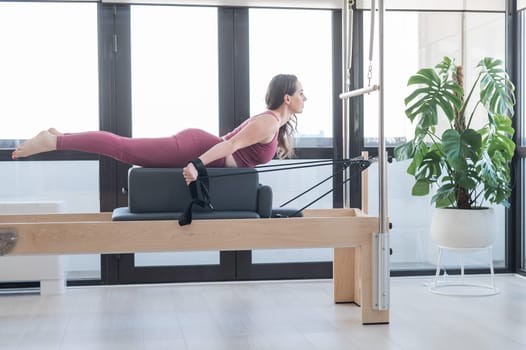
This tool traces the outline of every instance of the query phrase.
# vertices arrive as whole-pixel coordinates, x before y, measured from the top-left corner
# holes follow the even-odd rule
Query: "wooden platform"
[[[320,209],[305,211],[303,218],[257,219],[213,220],[194,220],[191,225],[181,227],[176,221],[143,221],[111,222],[111,213],[32,215],[0,215],[0,233],[4,233],[3,237],[16,234],[16,244],[5,254],[12,255],[44,255],[67,254],[156,252],[171,251],[225,250],[234,250],[304,248],[334,248],[334,302],[354,302],[362,306],[362,322],[366,324],[389,323],[389,310],[374,310],[372,303],[373,263],[372,245],[373,233],[378,230],[378,218],[368,216],[357,209]]]

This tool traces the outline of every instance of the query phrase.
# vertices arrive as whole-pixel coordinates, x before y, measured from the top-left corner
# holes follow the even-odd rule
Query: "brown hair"
[[[282,105],[284,95],[293,95],[296,91],[296,83],[298,80],[295,75],[285,74],[279,74],[272,78],[269,84],[266,95],[265,101],[268,109],[272,110],[277,108]],[[278,134],[278,147],[277,154],[279,159],[294,156],[293,141],[293,135],[296,130],[297,119],[296,115],[293,115],[287,123],[280,127]]]

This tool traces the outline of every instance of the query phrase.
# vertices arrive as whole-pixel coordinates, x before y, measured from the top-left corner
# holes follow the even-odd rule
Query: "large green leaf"
[[[514,132],[511,119],[502,115],[494,115],[494,124],[487,127],[484,131],[485,135],[484,140],[488,154],[491,158],[496,152],[500,152],[510,162],[515,152],[515,144],[512,139]]]
[[[416,180],[416,181],[412,188],[412,192],[411,192],[413,196],[424,196],[428,194],[429,194],[430,188],[430,187],[432,183],[426,179],[418,179],[420,180]]]
[[[510,171],[510,162],[514,154],[515,144],[511,138],[514,132],[511,123],[511,119],[506,116],[500,115],[495,115],[494,120],[494,125],[489,125],[483,129],[483,136],[484,152],[478,164],[478,167],[484,187],[484,198],[490,202],[500,204],[509,205],[507,200],[511,193],[511,189],[509,185],[511,180]]]
[[[515,88],[513,84],[506,73],[503,69],[503,65],[501,60],[485,57],[487,58],[482,59],[477,66],[481,69],[480,92],[480,100],[491,116],[498,114],[505,115],[513,115],[515,101],[514,92]]]
[[[416,176],[416,174],[422,163],[427,154],[428,154],[429,150],[427,146],[424,142],[420,142],[418,143],[414,142],[413,144],[414,148],[414,152],[412,160],[410,164],[407,169],[407,172],[411,175]]]
[[[450,183],[446,183],[439,187],[436,192],[432,197],[431,201],[435,203],[436,207],[439,208],[446,207],[454,204],[455,200],[455,186]]]
[[[450,75],[451,74],[457,74],[457,68],[455,64],[454,65],[454,60],[446,56],[445,56],[440,63],[438,63],[435,67],[438,73],[443,79],[447,79]]]
[[[410,159],[413,157],[414,153],[413,141],[411,140],[394,148],[394,157],[399,161]]]
[[[448,129],[443,133],[442,138],[443,150],[446,156],[447,163],[456,171],[462,171],[467,169],[468,165],[468,160],[471,160],[471,164],[475,163],[477,159],[477,151],[481,148],[482,136],[472,129],[468,129],[462,132],[452,129]]]
[[[455,119],[455,111],[461,108],[462,101],[460,97],[462,94],[462,89],[456,82],[442,78],[432,69],[426,68],[420,70],[408,80],[408,85],[419,85],[404,101],[407,107],[405,112],[409,119],[413,121],[418,118],[420,126],[426,128],[433,125],[437,125],[438,121],[438,109],[442,110],[450,122]]]
[[[484,160],[480,165],[480,171],[482,180],[484,184],[484,199],[492,203],[507,205],[509,204],[507,200],[511,194],[511,189],[509,185],[511,180],[510,173],[509,163],[501,154],[496,154],[491,158],[486,153],[483,158]]]
[[[435,149],[431,149],[431,150],[427,152],[422,154],[422,158],[420,162],[416,167],[414,175],[416,180],[425,179],[430,182],[436,182],[442,171],[442,157],[439,151]]]

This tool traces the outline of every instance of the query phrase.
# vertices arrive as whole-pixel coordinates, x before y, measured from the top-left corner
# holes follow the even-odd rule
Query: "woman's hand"
[[[189,162],[185,168],[183,168],[183,176],[187,185],[196,180],[198,176],[198,172],[194,165],[195,164],[190,163]]]

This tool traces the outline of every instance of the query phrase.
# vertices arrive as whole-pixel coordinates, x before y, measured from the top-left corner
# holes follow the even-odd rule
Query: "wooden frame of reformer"
[[[169,251],[227,250],[241,250],[287,248],[334,248],[334,301],[338,303],[353,302],[361,306],[363,324],[389,323],[389,310],[375,310],[372,305],[373,261],[373,233],[378,229],[378,218],[369,216],[358,209],[314,209],[305,211],[302,218],[217,220],[194,220],[191,225],[181,227],[176,221],[139,221],[111,222],[111,213],[33,215],[0,215],[0,234],[16,235],[16,240],[7,255],[46,255],[69,254],[154,252]]]

